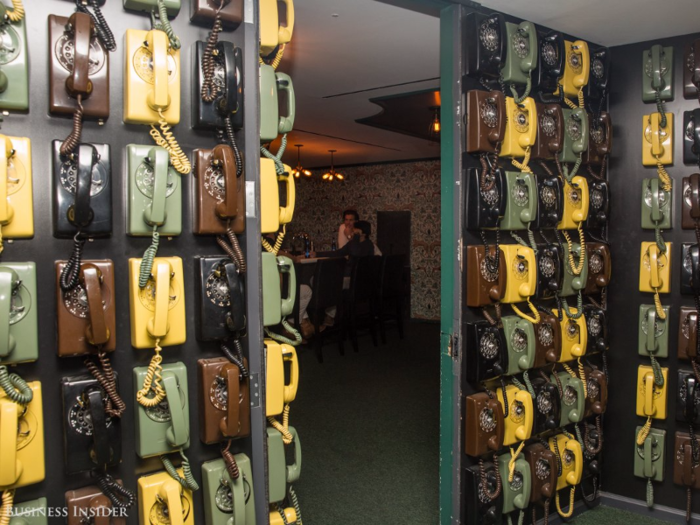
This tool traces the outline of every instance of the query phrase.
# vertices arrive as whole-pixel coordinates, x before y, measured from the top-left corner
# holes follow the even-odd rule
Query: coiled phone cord
[[[239,368],[241,381],[249,377],[249,372],[243,361],[242,346],[239,339],[234,339],[233,343],[235,350],[233,351],[224,343],[221,344],[221,349],[227,359]]]
[[[486,232],[483,230],[479,230],[484,247],[485,264],[489,272],[495,274],[497,279],[499,274],[500,260],[500,249],[499,245],[500,241],[500,229],[496,229],[496,234],[494,254],[492,256],[486,237]]]
[[[300,507],[296,493],[294,490],[292,485],[289,485],[288,491],[289,499],[292,505],[295,510],[297,517],[296,525],[303,525],[302,520]]]
[[[240,471],[234,456],[230,451],[232,440],[228,439],[225,447],[221,449],[221,454],[225,464],[226,469],[229,475],[233,480],[238,479],[240,475]]]
[[[151,124],[150,134],[158,146],[163,148],[169,153],[171,165],[181,174],[185,175],[191,173],[191,165],[187,156],[185,155],[171,130],[171,128],[164,116],[162,109],[158,109],[159,118],[158,125],[160,129],[157,128],[155,124]]]
[[[116,41],[112,32],[96,0],[88,0],[88,5],[84,4],[84,0],[76,0],[76,10],[89,15],[93,21],[98,39],[100,40],[107,51],[112,52],[116,51],[117,47]],[[89,11],[88,6],[93,7],[94,13]]]
[[[286,45],[287,44],[282,44],[278,46],[278,47],[274,57],[268,64],[275,70],[277,69],[283,57]],[[259,60],[260,65],[266,64],[266,63],[261,56]]]
[[[170,42],[171,47],[176,50],[180,49],[181,43],[179,39],[175,34],[168,17],[167,11],[167,7],[164,0],[157,0],[158,20],[156,17],[156,9],[151,10],[151,20],[153,29],[160,30],[166,33]]]
[[[663,308],[660,297],[659,293],[658,288],[654,288],[654,302],[657,315],[659,319],[666,320],[666,314]]]
[[[664,380],[663,375],[660,364],[654,355],[649,355],[654,376],[654,384],[660,388],[664,387]]]
[[[578,276],[582,273],[586,260],[586,244],[585,237],[582,226],[582,222],[579,222],[578,228],[580,249],[580,253],[577,264],[574,261],[575,254],[574,256],[573,242],[567,231],[562,231],[564,237],[568,246],[568,259],[569,267],[574,276]]]
[[[516,242],[525,247],[531,248],[535,251],[537,251],[535,238],[534,237],[534,233],[528,229],[528,234],[530,245],[521,237],[514,231],[509,232],[511,236]]]
[[[60,147],[60,152],[61,156],[69,156],[80,142],[83,124],[83,116],[82,95],[78,94],[76,97],[76,108],[73,114],[73,126],[70,134],[63,142]]]
[[[181,464],[184,476],[180,476],[169,457],[165,455],[160,456],[161,461],[169,475],[175,480],[180,483],[183,488],[191,490],[193,492],[199,490],[199,486],[194,477],[191,471],[189,460],[181,448],[179,452],[182,459]]]
[[[526,300],[529,308],[533,315],[529,316],[522,311],[514,304],[511,305],[515,313],[520,317],[534,324],[539,324],[541,320],[541,315],[537,309],[532,303],[529,297],[527,297]]]
[[[582,297],[581,291],[578,291],[577,298],[577,309],[576,313],[571,312],[566,297],[557,297],[556,299],[560,304],[562,309],[565,313],[568,318],[572,320],[576,320],[580,318],[583,314]]]
[[[595,421],[595,426],[597,434],[597,443],[595,447],[590,446],[591,441],[590,437],[590,433],[588,424],[585,424],[584,429],[584,441],[586,445],[586,449],[590,454],[595,455],[601,452],[603,443],[603,432],[602,427],[601,416],[597,415]]]
[[[587,170],[590,176],[594,179],[601,181],[606,181],[605,173],[607,169],[608,156],[607,154],[602,157],[600,172],[596,174],[591,165],[587,165]]]
[[[97,478],[97,484],[102,493],[111,501],[113,507],[125,509],[132,507],[136,500],[136,496],[133,491],[124,486],[117,483],[111,475],[107,473],[99,474]]]
[[[69,258],[61,272],[59,283],[62,291],[67,292],[76,288],[79,284],[79,280],[82,256],[82,251],[85,243],[85,239],[81,239],[81,233],[79,232],[73,237],[73,250]]]
[[[12,0],[13,8],[12,10],[7,10],[6,12],[7,16],[11,22],[18,22],[22,20],[25,15],[25,11],[23,5],[22,0]]]
[[[537,398],[532,384],[528,376],[528,371],[525,371],[523,374],[525,384],[521,383],[516,377],[512,377],[512,382],[521,390],[527,390],[533,399]]]
[[[217,9],[213,26],[209,34],[202,58],[202,84],[200,96],[203,101],[209,103],[213,102],[221,91],[221,87],[214,82],[215,66],[214,55],[218,54],[216,47],[218,42],[219,34],[222,30],[222,22],[220,12],[224,2],[222,1]]]
[[[583,87],[581,87],[577,93],[578,105],[567,98],[568,97],[563,96],[563,100],[570,109],[585,109],[585,101]],[[559,88],[561,93],[564,93],[562,85],[560,83]]]
[[[560,516],[564,518],[568,518],[572,516],[574,510],[575,490],[575,486],[571,486],[570,491],[569,506],[569,510],[565,512],[563,510],[561,507],[560,500],[559,491],[556,492],[555,498],[555,502],[557,510]]]
[[[529,146],[525,148],[525,155],[522,163],[518,161],[514,158],[511,161],[512,165],[524,173],[528,173],[533,174],[532,169],[528,166],[530,159],[531,153],[531,149]]]
[[[145,251],[142,257],[139,272],[139,287],[142,289],[146,287],[152,275],[152,270],[159,246],[159,233],[155,224],[152,231],[152,239],[151,244]]]
[[[581,432],[580,427],[578,423],[577,422],[574,426],[577,441],[581,447],[582,451],[585,451],[586,449],[584,438]]]
[[[652,422],[652,417],[648,415],[647,421],[642,427],[638,433],[636,442],[638,446],[643,446],[644,442],[649,434],[651,428]]]
[[[9,525],[12,516],[13,502],[15,493],[14,489],[5,490],[2,494],[2,503],[0,507],[0,525]]]
[[[228,114],[225,120],[225,130],[228,144],[232,149],[234,153],[234,157],[236,162],[236,174],[237,178],[240,178],[243,172],[243,165],[241,153],[236,141],[235,136],[232,119],[232,115]]]
[[[283,243],[286,232],[286,224],[282,226],[281,230],[278,234],[274,246],[269,244],[269,243],[263,236],[261,243],[264,249],[268,252],[277,255]]]
[[[651,476],[647,478],[646,495],[646,504],[649,509],[653,508],[654,504],[654,489]]]
[[[667,124],[667,118],[665,112],[664,102],[661,98],[661,93],[657,90],[655,90],[655,100],[657,108],[657,112],[659,113],[660,125],[661,127],[665,128]]]
[[[263,146],[260,147],[260,150],[263,155],[274,162],[277,175],[281,175],[285,174],[284,165],[281,160],[283,154],[286,149],[287,141],[287,135],[286,133],[282,135],[280,146],[276,155],[273,155],[268,149]]]
[[[500,327],[501,325],[501,303],[498,302],[493,304],[494,308],[495,318],[490,315],[486,307],[482,307],[482,313],[484,317],[489,323],[491,326],[495,326]]]
[[[227,223],[226,236],[221,235],[217,236],[217,244],[224,250],[231,260],[231,261],[235,263],[239,273],[244,274],[247,272],[247,267],[244,255],[234,231],[233,231],[230,219]]]
[[[657,170],[659,179],[661,183],[662,189],[669,192],[672,191],[672,180],[658,156],[656,156]]]
[[[283,438],[283,442],[286,446],[293,442],[293,435],[288,431],[289,425],[289,418],[290,406],[289,404],[285,404],[282,416],[282,423],[277,421],[274,416],[268,416],[268,421],[270,425],[282,434]]]
[[[525,445],[525,441],[522,441],[519,445],[515,451],[512,446],[510,449],[511,458],[509,461],[508,467],[509,471],[508,479],[509,483],[512,483],[514,477],[516,461],[523,449]]]
[[[0,386],[10,400],[18,404],[24,406],[28,405],[33,400],[33,391],[29,386],[18,374],[12,373],[10,374],[6,366],[0,366]]]
[[[267,327],[265,327],[265,332],[267,336],[278,342],[294,346],[298,346],[302,342],[302,337],[298,330],[294,327],[283,317],[280,323],[286,331],[294,337],[294,340],[273,332]]]
[[[658,226],[658,222],[655,226],[655,240],[658,248],[661,253],[665,253],[667,248],[661,232],[661,230]]]
[[[482,457],[479,461],[480,483],[486,496],[490,501],[494,501],[500,494],[502,489],[502,483],[499,470],[497,466],[498,462],[497,454],[494,454],[494,471],[496,478],[496,487],[494,492],[489,492],[488,487],[487,475]]]
[[[166,398],[166,393],[162,385],[162,357],[160,353],[162,349],[159,345],[160,337],[156,342],[154,351],[156,351],[149,364],[143,386],[137,393],[137,402],[148,409],[156,406]],[[150,398],[146,396],[152,391],[155,397]]]
[[[575,374],[577,373],[566,363],[563,363],[563,367],[570,376],[577,379],[580,377],[583,387],[584,398],[587,398],[587,383],[585,375],[585,371],[584,371],[582,362],[579,357],[578,361],[578,365],[579,375]]]
[[[118,392],[116,382],[110,360],[106,352],[100,350],[97,355],[98,360],[102,369],[89,357],[85,359],[84,364],[91,374],[98,382],[107,395],[107,402],[105,408],[106,413],[111,417],[121,417],[126,409],[126,405]]]

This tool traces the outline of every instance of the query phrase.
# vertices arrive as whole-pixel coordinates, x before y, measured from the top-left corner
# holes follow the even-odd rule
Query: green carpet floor
[[[387,332],[387,344],[374,348],[369,336],[361,337],[359,353],[353,353],[350,343],[346,342],[346,356],[340,356],[336,344],[324,347],[324,364],[319,364],[312,349],[301,347],[300,352],[300,385],[297,397],[291,408],[290,424],[298,429],[303,451],[302,478],[295,484],[305,525],[433,525],[438,523],[439,405],[439,328],[437,324],[407,323],[404,341],[400,341],[396,329]]]
[[[606,506],[601,505],[582,514],[571,521],[572,524],[581,525],[629,525],[631,522],[635,525],[658,525],[670,523],[668,521],[660,520],[634,513]]]

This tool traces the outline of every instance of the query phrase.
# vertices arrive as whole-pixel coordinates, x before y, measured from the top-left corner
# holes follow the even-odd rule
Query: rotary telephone
[[[242,50],[229,41],[219,41],[212,46],[208,42],[197,41],[195,45],[195,83],[196,89],[192,90],[192,123],[194,129],[226,129],[229,140],[233,133],[228,133],[230,128],[235,130],[243,128],[243,81]],[[242,5],[241,0],[231,0],[227,6]],[[207,0],[193,0],[203,4],[212,3]]]
[[[492,325],[487,321],[478,321],[465,324],[465,335],[467,343],[465,347],[469,349],[464,360],[464,372],[468,382],[475,384],[501,376],[507,368],[507,354],[505,338],[502,329]]]
[[[557,510],[560,515],[566,518],[572,515],[574,508],[575,487],[580,484],[582,478],[584,458],[582,448],[580,444],[574,437],[566,433],[551,436],[548,441],[549,447],[554,452],[557,457],[557,464],[562,466],[557,479],[555,494],[555,501]],[[559,491],[570,486],[570,491],[569,510],[564,513],[560,503]]]
[[[539,46],[535,23],[524,21],[518,24],[506,22],[505,26],[506,44],[505,60],[502,65],[500,81],[509,86],[512,94],[519,102],[529,96],[532,85],[532,72],[537,67]],[[522,95],[517,94],[517,87],[525,88]]]
[[[582,159],[589,146],[589,119],[587,114],[584,109],[578,108],[574,109],[564,108],[562,111],[564,119],[564,124],[563,145],[558,156],[560,163],[575,163]]]
[[[560,325],[562,337],[562,347],[559,362],[564,363],[583,356],[587,353],[588,337],[588,333],[585,316],[581,315],[576,318],[568,316],[567,312],[562,311]],[[576,308],[570,308],[570,313],[574,316],[579,313]],[[553,315],[559,318],[560,313],[557,309],[553,309]]]
[[[49,514],[46,497],[42,497],[34,500],[27,501],[20,503],[13,503],[12,508],[12,518],[10,518],[9,525],[48,525],[48,517]],[[116,523],[113,525],[125,525],[122,523]],[[72,522],[68,525],[74,525]]]
[[[562,339],[561,326],[559,321],[555,316],[548,313],[542,313],[540,323],[535,325],[536,344],[535,357],[534,363],[532,368],[540,368],[548,364],[558,362],[560,358],[562,345]]]
[[[282,25],[278,8],[278,0],[259,0],[259,12],[260,18],[259,22],[260,38],[260,56],[264,57],[271,54],[277,47],[291,42],[294,27],[295,17],[293,0],[282,0],[286,8],[286,17],[285,24]]]
[[[537,121],[538,127],[536,140],[532,150],[532,159],[552,159],[560,153],[563,146],[564,122],[564,117],[562,109],[558,104],[552,104],[536,103]]]
[[[62,155],[61,150],[63,142],[56,140],[52,142],[53,156],[53,213],[54,235],[59,238],[73,238],[78,232],[92,238],[112,235],[112,180],[110,146],[106,144],[80,143],[70,155]]]
[[[260,137],[261,143],[273,142],[279,134],[285,134],[292,131],[295,118],[295,94],[292,80],[287,74],[275,71],[272,66],[265,64],[260,64]],[[280,91],[285,93],[286,97],[287,115],[280,115]]]
[[[662,482],[664,479],[666,446],[666,431],[651,427],[642,444],[639,444],[635,438],[634,471],[634,475],[638,477],[647,479],[647,490],[653,490],[652,481],[657,481]],[[635,433],[637,437],[642,430],[642,426],[637,426]]]
[[[524,457],[519,457],[514,460],[509,452],[498,456],[498,466],[502,482],[503,502],[503,506],[502,510],[503,514],[508,514],[517,510],[522,514],[529,505],[531,497],[532,481],[532,474],[530,469],[530,465]],[[510,468],[511,463],[514,463],[514,469]]]
[[[589,84],[590,70],[590,55],[588,45],[585,41],[579,40],[572,42],[565,39],[565,63],[564,72],[560,86],[555,95],[559,95],[563,91],[563,96],[574,97],[579,97],[579,101],[583,98],[583,89]],[[583,107],[583,103],[579,103],[579,107]]]
[[[681,294],[686,295],[692,295],[696,296],[700,295],[700,251],[697,244],[683,243],[682,248],[681,286]]]
[[[502,316],[503,328],[508,356],[507,360],[508,364],[504,375],[515,375],[532,368],[534,363],[536,346],[535,327],[531,322],[517,316]]]
[[[597,115],[590,113],[588,115],[589,122],[588,129],[589,136],[588,143],[588,147],[583,156],[583,162],[590,166],[601,166],[606,160],[612,149],[612,125],[610,113],[602,111]]]
[[[700,60],[696,60],[696,57],[700,57],[700,39],[695,40],[687,43],[684,48],[683,71],[683,91],[685,99],[695,99],[700,97]]]
[[[649,356],[654,358],[667,358],[669,345],[669,309],[668,305],[663,307],[664,314],[664,318],[658,317],[655,305],[640,305],[639,312],[638,343],[638,354],[644,356]]]
[[[465,63],[466,74],[474,78],[489,80],[499,80],[501,68],[505,60],[507,42],[505,20],[504,15],[497,13],[487,15],[475,12],[467,14],[464,26],[464,36],[466,44]]]
[[[519,245],[501,245],[506,263],[507,279],[505,292],[502,302],[513,305],[513,310],[520,316],[535,323],[539,322],[539,313],[529,300],[536,293],[537,276],[535,251],[531,248]],[[527,302],[533,316],[527,316],[513,303]]]
[[[683,160],[685,164],[700,166],[700,109],[684,112],[683,128],[684,132],[683,151]]]
[[[538,116],[535,101],[531,97],[524,98],[521,103],[510,97],[506,97],[506,129],[499,157],[524,158],[522,163],[517,162],[513,164],[522,171],[526,171],[531,149],[535,144],[537,137],[537,122]]]
[[[589,102],[598,101],[603,101],[608,91],[610,67],[610,50],[606,47],[600,47],[590,51],[590,68],[587,97]]]
[[[67,261],[56,261],[56,283],[57,347],[58,356],[65,357],[92,354],[97,351],[110,352],[116,350],[116,291],[114,279],[114,263],[110,260],[81,260],[77,286],[67,291],[63,291],[59,282]]]
[[[537,177],[537,192],[538,196],[537,215],[532,228],[540,230],[549,229],[555,229],[562,219],[564,194],[562,181],[558,176],[550,175]]]
[[[7,159],[0,163],[0,204],[0,251],[2,248],[2,239],[9,239],[30,238],[34,236],[31,142],[28,138],[0,135],[0,159]]]
[[[117,466],[121,461],[121,432],[120,417],[109,416],[106,408],[109,398],[97,380],[91,376],[63,377],[61,383],[63,406],[64,434],[64,456],[66,473],[71,474],[96,469],[103,470],[109,466]],[[115,386],[118,384],[115,371]]]
[[[488,247],[488,256],[486,256],[486,248],[482,246],[468,246],[466,255],[467,265],[467,279],[466,296],[467,306],[477,307],[490,305],[501,300],[505,292],[507,276],[505,257],[502,250],[498,248],[498,258],[495,254],[496,247]]]
[[[126,525],[126,508],[115,508],[109,498],[105,496],[98,486],[88,486],[78,489],[70,490],[66,492],[65,497],[67,512],[67,525],[82,525],[87,522],[92,521],[98,524],[100,519],[106,519],[109,525]],[[123,486],[122,480],[115,480],[118,485]]]
[[[492,393],[481,392],[465,397],[465,453],[471,456],[476,457],[499,451],[503,447],[504,418],[501,406]]]
[[[465,207],[466,227],[471,230],[497,228],[506,208],[507,191],[504,171],[496,168],[491,174],[488,169],[468,168],[466,172],[467,194],[467,203]]]
[[[468,129],[466,139],[466,149],[468,153],[497,153],[504,138],[506,122],[506,114],[505,97],[503,93],[498,91],[469,90],[466,95],[468,123]]]
[[[36,267],[35,263],[31,262],[21,263],[0,263],[0,365],[7,365],[35,361],[39,358],[38,332],[38,315]]]
[[[43,481],[45,477],[44,444],[44,428],[42,404],[42,392],[41,383],[36,381],[26,383],[27,390],[17,394],[24,397],[22,405],[8,396],[4,390],[0,390],[0,449],[2,453],[0,457],[0,491],[15,489]]]
[[[564,269],[562,283],[559,293],[559,297],[566,297],[579,294],[585,289],[588,279],[589,261],[588,262],[589,254],[586,245],[572,242],[570,246],[567,242],[562,244],[563,250]],[[576,274],[573,267],[580,268],[580,272]],[[577,265],[574,264],[574,260],[578,261]]]
[[[636,415],[653,419],[666,419],[668,383],[667,379],[668,375],[668,368],[660,368],[663,379],[662,387],[655,383],[655,374],[651,366],[640,365],[638,369],[637,384],[636,411]]]
[[[524,452],[525,459],[529,464],[531,475],[531,494],[530,503],[543,504],[553,496],[556,486],[558,469],[556,456],[548,447],[541,443],[537,443],[525,447]]]
[[[695,229],[696,225],[700,222],[700,173],[695,173],[687,177],[683,177],[682,188],[682,229]]]
[[[673,80],[674,74],[673,46],[665,47],[657,44],[648,49],[643,52],[643,65],[644,73],[642,77],[642,100],[645,102],[657,102],[659,108],[663,108],[661,101],[672,101],[674,97]]]
[[[678,370],[678,388],[676,398],[676,420],[690,424],[694,426],[700,424],[700,386],[696,377],[693,371]]]
[[[244,281],[236,265],[230,258],[223,256],[195,256],[195,277],[200,286],[195,286],[196,302],[195,318],[196,338],[200,341],[225,341],[232,335],[243,332],[246,327],[246,311]]]
[[[299,363],[296,352],[293,346],[286,344],[280,344],[271,339],[265,339],[266,365],[266,416],[270,417],[282,414],[285,406],[295,400],[299,383]],[[288,381],[285,371],[287,363],[289,367]]]
[[[642,203],[641,224],[643,229],[652,229],[658,231],[672,228],[672,192],[664,189],[658,177],[648,179],[643,179],[642,184]]]
[[[524,441],[530,438],[533,428],[534,410],[532,397],[527,390],[522,390],[513,384],[505,385],[497,389],[498,400],[504,413],[504,434],[503,445],[508,446],[520,441]]]
[[[0,40],[4,43],[0,50],[0,109],[24,111],[28,110],[29,100],[28,45],[24,12],[21,2],[14,2],[14,9],[8,9],[4,2],[0,7]]]
[[[538,195],[536,181],[536,177],[533,173],[523,172],[506,171],[506,204],[504,214],[500,221],[499,227],[503,230],[525,230],[530,229],[530,224],[537,219],[537,213]]]
[[[693,458],[693,449],[691,436],[687,433],[676,431],[675,435],[674,452],[673,456],[674,462],[673,480],[675,484],[688,487],[688,494],[692,495],[691,488],[700,488],[700,462]]]
[[[594,416],[598,416],[606,412],[608,397],[608,385],[607,378],[604,372],[596,368],[586,367],[584,369],[584,374],[586,378],[586,393],[584,414],[584,418],[588,418]]]
[[[466,501],[464,511],[466,525],[501,525],[502,521],[503,494],[500,489],[502,481],[497,466],[490,462],[485,461],[464,470],[465,496]]]
[[[659,113],[651,113],[653,114],[643,116],[642,158],[643,157],[643,166],[658,166],[669,165],[673,163],[673,127],[674,117],[672,113],[665,113],[666,123],[665,127],[662,126],[660,115]]]
[[[537,283],[535,296],[539,299],[546,299],[555,297],[561,288],[562,280],[564,271],[562,249],[556,244],[541,244],[537,246],[536,254]]]
[[[217,358],[203,359],[197,360],[199,393],[199,407],[200,439],[206,444],[218,443],[227,439],[244,437],[250,435],[250,393],[249,378],[243,376],[241,369],[225,357]],[[244,366],[248,361],[244,359]]]
[[[698,318],[698,313],[695,307],[680,307],[680,313],[678,339],[678,359],[695,360],[697,356]]]
[[[610,282],[612,269],[610,248],[607,243],[586,243],[586,249],[588,261],[588,268],[586,285],[584,291],[585,294],[599,294]]]
[[[534,401],[535,411],[533,435],[538,435],[551,430],[558,428],[561,417],[561,400],[556,383],[548,381],[541,377],[537,377],[531,382],[534,393]]]
[[[579,175],[575,175],[570,182],[564,182],[564,193],[562,219],[556,229],[565,230],[580,229],[587,219],[589,214],[590,202],[590,193],[587,179]],[[581,230],[579,236],[583,241],[583,235]]]
[[[643,292],[651,292],[655,294],[655,301],[660,302],[659,293],[670,293],[670,280],[671,274],[670,269],[671,261],[672,243],[666,243],[666,253],[660,252],[656,242],[643,242],[641,245],[639,290]],[[681,282],[681,293],[684,293],[684,281],[682,277]],[[684,248],[683,259],[685,269],[686,251]]]
[[[572,423],[577,423],[583,420],[585,411],[586,391],[587,385],[585,385],[582,379],[575,377],[568,372],[564,371],[555,373],[558,379],[553,374],[550,381],[555,384],[561,384],[561,411],[559,423],[559,427],[564,427]]]
[[[235,29],[243,20],[243,0],[225,0],[221,1],[203,0],[191,0],[190,20],[194,23],[209,24],[214,20],[219,19],[223,28],[230,29]]]
[[[256,521],[255,508],[255,497],[253,486],[252,468],[250,459],[245,454],[241,453],[233,456],[240,475],[232,478],[223,459],[219,459],[205,462],[202,465],[203,493],[205,522],[212,525],[226,525],[233,519],[234,525],[255,525]]]
[[[603,228],[608,223],[610,200],[609,182],[601,180],[592,180],[589,184],[589,210],[588,217],[584,223],[584,229],[594,229]]]
[[[238,164],[234,150],[228,144],[220,144],[211,149],[194,149],[195,167],[194,173],[195,177],[194,190],[195,194],[194,233],[206,235],[226,234],[229,223],[233,233],[240,234],[245,230],[245,186],[243,178],[237,173],[243,169]]]
[[[596,352],[605,352],[608,348],[608,320],[606,311],[594,305],[587,305],[583,307],[584,317],[586,321],[587,333],[587,344],[591,353]]]
[[[292,464],[287,463],[285,447],[282,434],[278,430],[268,427],[267,432],[268,476],[269,502],[274,503],[282,502],[285,498],[287,493],[287,484],[291,484],[299,479],[302,465],[302,451],[300,442],[297,431],[293,427],[289,427],[289,431],[293,438],[293,445],[294,451]]]
[[[262,252],[262,259],[263,316],[263,326],[268,327],[280,324],[287,316],[291,315],[296,298],[296,276],[293,261],[286,256],[277,256],[268,252]],[[281,283],[281,274],[287,274],[285,295],[282,294]]]
[[[262,233],[275,233],[284,225],[292,221],[295,204],[295,184],[294,177],[290,175],[292,171],[289,166],[284,165],[284,172],[278,175],[275,168],[275,162],[267,158],[260,158],[260,216]],[[281,207],[279,189],[279,183],[285,184],[285,205]]]
[[[555,31],[552,31],[539,38],[539,54],[537,60],[537,67],[535,71],[535,85],[539,88],[540,99],[545,99],[545,94],[553,94],[557,89],[564,71],[564,60],[565,56],[564,37],[560,32]]]
[[[194,505],[192,491],[185,488],[179,483],[167,472],[163,471],[157,473],[140,477],[138,483],[139,523],[169,523],[173,525],[194,525]],[[183,468],[176,470],[178,476],[183,477]]]
[[[181,0],[123,0],[123,6],[125,9],[142,12],[150,14],[155,10],[160,10],[161,6],[167,11],[167,16],[173,18],[177,16],[181,7]]]

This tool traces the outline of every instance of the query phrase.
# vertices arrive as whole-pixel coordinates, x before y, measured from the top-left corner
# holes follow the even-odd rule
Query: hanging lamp
[[[344,175],[335,171],[334,166],[334,153],[338,150],[328,150],[331,155],[331,165],[329,171],[323,174],[322,179],[331,182],[335,179],[342,181],[345,179]]]
[[[296,178],[300,178],[301,173],[306,177],[311,177],[312,173],[301,165],[300,158],[300,148],[304,146],[301,144],[295,144],[298,150],[298,160],[297,165],[292,172],[292,175]]]

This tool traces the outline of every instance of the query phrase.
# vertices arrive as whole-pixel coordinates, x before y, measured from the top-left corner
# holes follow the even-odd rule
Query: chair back
[[[330,258],[319,260],[316,264],[313,283],[313,294],[308,307],[308,312],[311,313],[323,312],[326,308],[334,306],[340,306],[342,302],[344,272],[346,261],[344,258]]]
[[[380,283],[380,291],[382,299],[393,298],[401,298],[404,294],[404,285],[403,280],[404,276],[405,254],[383,256],[383,260]]]
[[[382,257],[378,256],[371,256],[367,257],[359,257],[354,259],[351,276],[350,289],[350,298],[353,304],[374,301],[378,292],[379,288],[380,277],[382,261]]]

